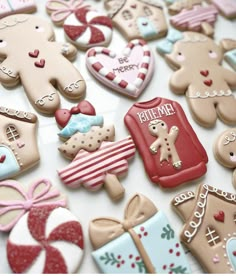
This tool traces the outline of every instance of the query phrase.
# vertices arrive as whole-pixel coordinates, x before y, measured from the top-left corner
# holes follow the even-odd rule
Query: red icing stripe
[[[141,39],[140,38],[139,43],[142,47],[143,46],[147,44],[146,41],[145,41]]]
[[[112,22],[110,18],[106,16],[98,16],[94,18],[89,21],[90,24],[93,24],[105,26],[110,27],[108,28],[112,29]]]
[[[89,50],[88,55],[88,57],[95,56],[96,56],[96,52],[93,48],[92,50]]]
[[[126,89],[125,88],[129,85],[128,84],[126,81],[122,80],[118,85],[122,88]]]
[[[84,8],[80,8],[75,11],[75,15],[78,20],[79,21],[84,24],[87,24],[88,23],[86,18],[87,14],[89,11],[89,9],[85,7]]]
[[[116,76],[114,76],[116,75],[111,72],[109,72],[106,76],[107,79],[111,80],[111,81],[115,79]]]
[[[128,42],[127,48],[128,48],[132,49],[135,45],[134,44],[130,42],[129,44]]]
[[[147,74],[139,73],[138,75],[138,79],[139,78],[143,80],[145,79],[146,75]]]
[[[141,68],[149,69],[147,68],[149,68],[149,64],[147,63],[142,63]]]
[[[105,41],[105,37],[102,31],[101,31],[97,28],[93,26],[89,26],[90,28],[91,34],[89,42],[89,44],[94,44],[101,43]]]
[[[93,64],[92,66],[98,73],[103,67],[103,65],[99,62],[97,62]]]
[[[46,251],[46,258],[43,274],[64,274],[68,273],[66,264],[64,259],[61,253],[55,248],[49,245],[47,245],[45,249]]]
[[[103,48],[102,51],[102,53],[108,55],[109,57],[110,53],[110,50],[105,48]]]
[[[151,55],[150,51],[145,51],[144,54],[144,56],[150,56]]]

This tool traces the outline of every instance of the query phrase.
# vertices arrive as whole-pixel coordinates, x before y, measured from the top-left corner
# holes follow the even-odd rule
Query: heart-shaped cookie
[[[140,39],[136,39],[128,43],[124,50],[122,54],[118,55],[106,48],[98,47],[94,47],[87,51],[86,58],[86,63],[89,70],[97,79],[106,85],[115,90],[121,93],[133,98],[137,98],[141,93],[149,82],[153,74],[154,63],[154,59],[150,50],[148,46],[145,41]]]

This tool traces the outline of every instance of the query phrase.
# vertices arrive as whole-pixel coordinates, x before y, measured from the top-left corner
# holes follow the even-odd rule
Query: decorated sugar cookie
[[[173,229],[164,213],[156,208],[155,206],[148,198],[141,194],[136,194],[131,198],[126,207],[125,211],[124,220],[120,221],[114,218],[109,218],[103,217],[94,219],[90,222],[89,229],[90,240],[94,249],[92,255],[99,268],[102,273],[111,274],[140,274],[144,273],[161,274],[187,274],[191,272],[188,262],[182,247]]]
[[[236,4],[235,0],[207,0],[211,3],[214,4],[221,14],[227,18],[232,19],[236,17]]]
[[[111,18],[114,25],[125,37],[128,41],[139,38],[146,40],[156,39],[165,35],[167,31],[167,26],[163,10],[158,1],[154,0],[105,0],[104,3],[106,8],[108,12],[109,17]]]
[[[96,78],[107,86],[120,93],[133,98],[137,98],[142,92],[148,84],[153,74],[154,64],[154,59],[152,54],[148,46],[144,40],[137,40],[139,39],[130,41],[121,54],[117,54],[111,50],[106,48],[96,47],[88,50],[86,57],[86,63],[89,70],[93,75]]]
[[[16,110],[5,107],[0,106],[0,127],[1,131],[0,138],[0,180],[6,179],[14,177],[38,164],[40,158],[38,148],[36,136],[37,120],[37,116],[32,113],[21,111]]]
[[[221,41],[221,45],[225,53],[224,58],[232,68],[236,71],[236,40],[234,39],[224,39]]]
[[[181,106],[176,102],[163,98],[155,98],[150,101],[135,103],[126,114],[124,120],[144,163],[145,169],[151,181],[158,184],[162,187],[167,188],[172,188],[200,177],[206,173],[206,165],[208,161],[206,152],[197,137],[194,131],[188,121]],[[188,157],[191,151],[191,158]]]
[[[22,13],[31,13],[35,12],[37,8],[35,0],[0,0],[0,18],[2,18],[11,14]]]
[[[173,3],[169,2],[168,10],[170,14],[176,14],[180,12],[184,9],[186,10],[190,10],[196,5],[200,5],[202,2],[202,0],[177,0],[173,1]]]
[[[35,274],[54,274],[77,273],[83,254],[83,235],[81,226],[77,219],[66,207],[66,201],[64,196],[57,191],[47,179],[40,179],[31,185],[27,191],[18,182],[11,180],[0,182],[0,231],[11,231],[8,238],[6,247],[8,262],[11,268],[14,273]]]
[[[232,88],[236,86],[236,73],[223,67],[221,64],[223,57],[223,53],[222,48],[215,43],[212,39],[202,34],[193,32],[186,32],[182,33],[171,29],[166,39],[158,43],[157,48],[158,52],[165,56],[167,63],[177,71],[170,77],[170,89],[176,94],[186,96],[192,115],[196,122],[205,127],[214,127],[218,116],[224,123],[232,125],[236,123],[236,101],[233,95]]]
[[[236,130],[235,128],[231,128],[222,132],[217,138],[214,144],[213,150],[214,154],[215,157],[218,162],[225,167],[229,168],[236,169]],[[232,181],[232,182],[235,188],[236,186],[236,170],[234,170]]]
[[[0,31],[1,35],[0,44],[0,59],[5,59],[0,65],[0,82],[7,87],[12,87],[21,82],[30,101],[33,106],[37,111],[48,114],[53,114],[59,108],[60,100],[56,88],[66,97],[73,100],[83,98],[86,87],[84,80],[79,72],[68,59],[71,60],[75,58],[77,51],[75,47],[68,43],[58,43],[53,41],[54,37],[54,33],[50,24],[46,21],[33,15],[20,14],[18,15],[12,15],[0,20]],[[20,32],[20,40],[18,37]]]
[[[46,4],[47,11],[51,14],[51,18],[54,23],[58,25],[62,25],[67,39],[74,44],[79,48],[83,49],[87,49],[96,46],[106,46],[110,43],[112,36],[112,22],[110,18],[102,14],[95,10],[90,6],[86,4],[86,1],[80,0],[49,0]]]
[[[220,274],[229,274],[236,273],[235,247],[236,243],[235,220],[236,194],[232,194],[228,192],[220,190],[211,186],[205,184],[201,184],[195,193],[191,191],[187,191],[176,196],[172,201],[172,205],[185,223],[180,235],[180,239],[191,252],[207,273]]]
[[[192,8],[187,9],[187,8],[182,10],[179,14],[175,15],[170,18],[170,23],[176,28],[182,31],[192,31],[201,32],[209,36],[213,36],[214,32],[213,26],[216,20],[218,12],[214,5],[206,6],[197,5],[193,5]]]

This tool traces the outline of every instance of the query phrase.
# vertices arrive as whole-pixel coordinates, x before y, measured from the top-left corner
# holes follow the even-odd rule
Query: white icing
[[[79,26],[85,25],[82,23],[76,18],[75,13],[73,13],[68,17],[67,18],[64,23],[64,25]]]
[[[203,99],[217,97],[227,96],[231,96],[232,95],[232,91],[231,90],[223,91],[224,90],[216,91],[215,90],[210,92],[206,91],[202,93],[200,92],[195,92],[195,95],[191,95],[191,97],[187,92],[186,96],[191,99],[196,99],[198,98]]]
[[[236,139],[236,133],[232,131],[231,133],[230,131],[230,133],[232,137],[227,136],[229,135],[225,136],[225,139],[224,137],[225,141],[223,144],[223,145],[227,145],[231,142],[234,142]]]
[[[54,100],[54,96],[56,93],[54,92],[50,94],[48,94],[42,97],[35,101],[36,106],[37,105],[44,106],[46,102],[45,100],[52,101]]]
[[[21,119],[26,119],[30,120],[33,118],[31,118],[29,113],[16,110],[11,110],[8,108],[0,106],[0,113],[5,113],[9,115],[10,116],[15,116]]]
[[[73,92],[73,90],[79,88],[80,85],[78,84],[83,80],[78,80],[74,82],[65,87],[64,86],[64,91]]]
[[[7,69],[7,68],[3,66],[4,67],[0,67],[0,71],[1,71],[6,75],[7,75],[12,78],[17,78],[17,74],[16,76],[11,69]]]
[[[45,266],[46,256],[46,251],[42,249],[42,251],[40,253],[29,268],[29,269],[24,272],[26,274],[43,274],[44,266]]]
[[[46,224],[45,235],[47,239],[48,237],[53,230],[58,226],[64,223],[71,221],[78,221],[78,220],[69,210],[65,208],[60,207],[55,209],[50,213]]]
[[[80,247],[72,243],[70,243],[63,241],[58,241],[50,243],[50,245],[59,250],[65,261],[68,271],[67,271],[70,275],[70,273],[74,273],[76,272],[78,268],[83,255],[83,252]]]
[[[8,27],[13,27],[17,25],[18,24],[23,23],[28,20],[28,16],[26,17],[21,18],[23,19],[19,19],[19,17],[9,18],[13,20],[11,21],[9,20],[8,22],[5,18],[0,21],[0,29],[4,29]]]
[[[187,193],[181,194],[174,199],[175,201],[174,205],[177,206],[182,203],[189,199],[194,198],[195,196],[193,192],[189,191]]]
[[[32,246],[36,245],[38,246],[39,244],[32,236],[28,228],[28,221],[27,223],[29,213],[26,213],[17,223],[10,233],[9,239],[11,242],[12,243],[18,245],[28,245]]]
[[[87,22],[89,22],[94,18],[100,16],[102,16],[97,12],[92,10],[88,12],[87,12],[86,16]]]
[[[99,25],[97,24],[93,26],[100,30],[103,34],[105,39],[105,43],[110,40],[112,33],[112,29],[106,26],[102,25]]]
[[[91,36],[91,31],[89,27],[87,27],[84,33],[80,36],[78,38],[76,41],[79,43],[83,44],[84,45],[89,45],[89,43]]]

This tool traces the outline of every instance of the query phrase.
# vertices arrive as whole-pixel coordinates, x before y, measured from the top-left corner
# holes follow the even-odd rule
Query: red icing
[[[90,9],[86,7],[82,8],[80,8],[76,10],[75,15],[78,20],[82,23],[87,24],[87,21],[86,16]]]
[[[37,61],[34,63],[36,67],[40,68],[44,68],[45,64],[45,59],[40,59],[40,61]]]
[[[2,155],[0,158],[0,163],[4,163],[5,159],[6,159],[6,155]]]
[[[210,86],[212,85],[213,81],[211,80],[205,80],[204,83],[205,85]]]
[[[98,16],[94,18],[89,21],[89,24],[94,24],[99,25],[106,26],[112,29],[112,22],[110,18],[106,16]]]
[[[70,39],[74,41],[79,37],[86,31],[87,27],[88,26],[78,26],[64,25],[64,30],[67,35]]]
[[[93,44],[98,43],[105,41],[105,37],[102,31],[101,32],[98,28],[91,26],[90,25],[91,36],[89,42],[89,44]]]
[[[59,273],[63,274],[68,273],[66,263],[60,251],[51,245],[55,241],[65,241],[69,243],[72,243],[83,249],[83,236],[81,226],[78,221],[69,221],[62,224],[53,229],[47,238],[45,235],[46,223],[53,210],[58,207],[52,206],[45,206],[38,208],[32,208],[29,213],[27,222],[28,224],[29,231],[33,238],[37,241],[39,245],[26,246],[13,244],[9,239],[7,245],[7,252],[9,263],[12,269],[16,273],[23,273],[29,269],[36,259],[42,250],[44,250],[46,254],[46,258],[44,266],[42,269],[44,273]]]
[[[137,5],[136,4],[132,4],[131,7],[131,8],[136,9]]]
[[[96,115],[96,113],[95,109],[92,104],[91,104],[87,101],[85,100],[81,102],[76,106],[72,108],[70,109],[72,110],[62,109],[58,109],[55,113],[55,118],[58,125],[63,128],[64,127],[66,126],[70,119],[72,114],[78,114],[80,113],[88,115]]]
[[[207,70],[201,70],[200,73],[202,76],[207,77],[209,73],[209,71]]]
[[[39,50],[37,49],[36,49],[32,52],[30,52],[28,53],[30,57],[35,58],[37,58],[39,54]]]
[[[222,222],[224,222],[225,215],[223,211],[219,211],[216,215],[215,213],[214,216],[215,220]]]
[[[176,102],[163,98],[155,98],[147,102],[137,103],[132,106],[126,115],[124,120],[127,127],[142,158],[147,174],[154,183],[159,183],[162,187],[171,188],[195,179],[200,177],[206,173],[206,163],[209,161],[205,150],[198,139],[194,131],[189,123],[181,106]],[[175,169],[171,164],[171,160],[162,162],[160,162],[160,150],[159,148],[156,154],[151,153],[150,148],[151,144],[158,138],[153,136],[149,133],[148,126],[151,121],[156,120],[163,120],[167,125],[169,129],[173,126],[177,126],[179,130],[178,137],[175,143],[175,146],[181,161],[182,161],[182,165],[180,169]]]
[[[236,256],[236,251],[233,251],[233,255]]]

